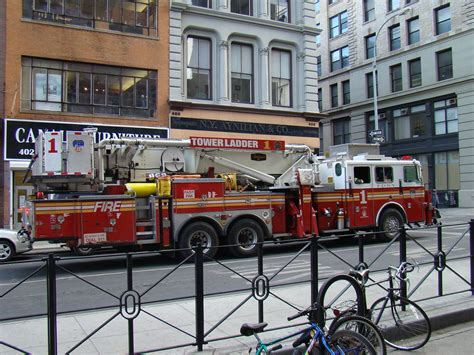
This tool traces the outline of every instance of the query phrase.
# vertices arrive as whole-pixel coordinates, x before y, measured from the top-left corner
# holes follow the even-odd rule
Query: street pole
[[[373,76],[373,96],[374,118],[374,130],[379,130],[378,117],[378,110],[377,75],[377,40],[380,33],[383,27],[391,20],[396,17],[405,15],[411,11],[411,8],[407,8],[400,12],[395,14],[388,18],[377,30],[375,36],[374,45],[373,70],[372,72]],[[386,134],[386,132],[383,133]]]

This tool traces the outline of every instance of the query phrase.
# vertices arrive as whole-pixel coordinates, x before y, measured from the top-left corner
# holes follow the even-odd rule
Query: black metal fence
[[[175,251],[118,254],[87,257],[67,257],[51,254],[41,260],[10,262],[0,266],[0,270],[15,270],[16,266],[28,264],[29,268],[22,280],[13,284],[0,285],[0,309],[7,309],[11,300],[16,298],[15,294],[30,282],[45,283],[46,288],[45,297],[46,309],[29,315],[4,312],[0,317],[4,321],[27,320],[41,315],[47,319],[47,350],[49,354],[81,352],[81,346],[119,317],[126,320],[127,352],[132,354],[137,352],[135,327],[138,315],[144,315],[176,332],[180,336],[174,344],[140,350],[148,353],[195,346],[199,352],[207,344],[240,336],[237,328],[232,335],[216,335],[215,331],[249,301],[257,302],[254,318],[247,321],[262,322],[266,319],[266,307],[276,299],[296,311],[298,307],[275,292],[278,288],[296,285],[310,285],[306,306],[318,300],[318,284],[331,276],[331,272],[324,274],[320,262],[322,256],[333,258],[344,269],[368,267],[373,271],[386,270],[388,250],[398,263],[406,261],[411,252],[423,253],[426,260],[421,262],[426,273],[409,291],[402,282],[402,294],[416,299],[416,293],[427,278],[434,274],[437,278],[437,288],[433,294],[425,296],[421,300],[469,292],[474,296],[474,219],[468,224],[458,224],[421,228],[416,230],[436,230],[436,246],[426,246],[419,236],[413,236],[411,230],[401,229],[398,237],[387,244],[373,244],[373,233],[361,233],[345,237],[357,237],[357,255],[351,252],[347,258],[339,249],[333,249],[321,238],[317,236],[298,241],[281,241],[281,245],[290,247],[296,252],[276,268],[268,269],[265,264],[268,242],[258,244],[258,258],[249,259],[249,263],[255,263],[255,270],[250,274],[239,271],[226,258],[212,259],[206,257],[201,247],[197,247],[194,254],[151,277],[141,277],[133,272],[144,255],[153,261]],[[75,312],[94,311],[100,309],[111,311],[106,319],[89,331],[87,336],[59,351],[58,318]],[[153,312],[149,307],[159,304],[170,304],[171,301],[192,302],[195,316],[189,330],[185,329],[176,323]],[[91,281],[104,259],[125,261],[123,269],[121,265],[117,266],[125,279],[125,287]],[[81,283],[110,300],[90,307],[74,307],[75,302],[68,298],[66,306],[62,298],[69,297],[83,300],[91,291],[80,294],[68,294],[64,280]],[[212,322],[206,320],[205,301],[211,297],[238,294],[244,298],[230,309],[225,309],[225,314]],[[239,281],[238,285],[226,290],[206,279],[209,267],[220,268]],[[281,277],[287,268],[304,256],[310,273],[296,281],[288,281]],[[184,294],[178,297],[166,293],[166,281],[176,276],[175,282],[179,288],[191,285]],[[448,271],[456,276],[462,286],[454,290],[446,288],[444,274]],[[12,351],[28,354],[23,344],[8,344],[0,333],[0,352],[2,346]],[[465,259],[469,272],[468,277],[452,267],[451,262]],[[85,264],[95,272],[87,276],[81,271]],[[462,232],[446,232],[450,227],[465,230]],[[457,248],[463,240],[468,247]],[[187,271],[193,269],[192,277]],[[187,277],[191,282],[182,282]],[[206,282],[213,287],[205,287]],[[459,253],[458,249],[467,250]]]

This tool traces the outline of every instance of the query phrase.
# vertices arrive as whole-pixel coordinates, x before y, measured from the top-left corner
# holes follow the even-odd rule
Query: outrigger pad
[[[268,324],[269,323],[264,322],[263,323],[251,324],[245,323],[241,326],[240,333],[245,336],[250,336],[256,333],[262,332],[264,329]]]

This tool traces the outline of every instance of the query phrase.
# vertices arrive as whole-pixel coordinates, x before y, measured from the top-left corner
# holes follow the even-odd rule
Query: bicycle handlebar
[[[400,276],[403,274],[409,273],[415,270],[415,264],[408,262],[404,261],[406,262],[402,262],[398,267],[389,266],[389,269],[395,271],[395,277],[400,280],[404,279]]]
[[[288,319],[286,320],[290,321],[303,316],[305,315],[309,315],[311,312],[316,311],[319,307],[319,305],[315,303],[306,309],[302,310],[295,314],[286,318]]]

